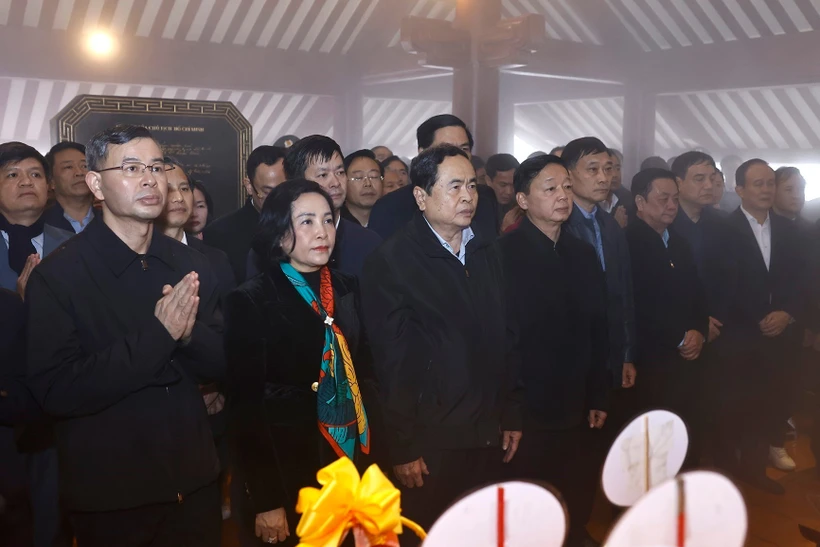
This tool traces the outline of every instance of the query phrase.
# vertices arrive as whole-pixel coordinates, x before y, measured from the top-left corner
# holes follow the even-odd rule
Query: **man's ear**
[[[527,195],[523,192],[517,192],[515,198],[516,196],[516,201],[519,207],[524,211],[528,210],[528,202]]]
[[[257,193],[256,192],[250,180],[246,175],[243,179],[243,185],[246,191],[249,196],[253,196]]]
[[[90,171],[86,173],[85,181],[88,187],[96,199],[100,201],[104,201],[104,196],[101,187],[101,182],[102,176],[99,172]]]
[[[413,193],[416,203],[420,211],[425,211],[426,207],[426,199],[429,195],[420,187],[416,185],[413,189]]]
[[[636,196],[635,197],[635,202],[637,211],[641,212],[643,211],[646,204],[646,200],[642,195],[638,195]]]

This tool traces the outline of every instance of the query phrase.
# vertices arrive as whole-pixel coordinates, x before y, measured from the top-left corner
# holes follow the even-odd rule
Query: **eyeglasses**
[[[383,181],[385,177],[381,176],[366,176],[362,177],[352,177],[348,179],[351,181],[357,183],[361,182],[366,180],[372,184],[376,181]]]
[[[97,172],[103,172],[117,170],[121,170],[124,176],[128,178],[141,178],[148,169],[152,176],[165,176],[165,172],[176,169],[174,165],[162,163],[156,163],[149,166],[141,162],[124,162],[121,166],[97,170]]]

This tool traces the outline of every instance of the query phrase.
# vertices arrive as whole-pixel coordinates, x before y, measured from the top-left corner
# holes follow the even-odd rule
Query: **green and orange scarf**
[[[325,326],[325,342],[319,375],[317,394],[318,425],[321,432],[339,457],[354,458],[357,440],[362,453],[370,453],[370,438],[369,425],[348,344],[341,330],[334,322],[335,304],[330,271],[326,266],[320,270],[320,295],[319,299],[301,274],[288,263],[281,262],[281,269],[297,291],[323,321]]]

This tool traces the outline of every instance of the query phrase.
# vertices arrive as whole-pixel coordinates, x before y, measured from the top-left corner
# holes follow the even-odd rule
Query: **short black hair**
[[[460,127],[464,129],[467,135],[470,150],[472,150],[474,143],[472,134],[466,124],[459,118],[450,114],[441,114],[430,118],[423,122],[417,129],[417,138],[418,148],[424,150],[432,146],[435,139],[435,133],[439,130],[448,127]]]
[[[31,146],[21,142],[16,141],[7,142],[0,145],[0,168],[3,168],[10,164],[16,164],[26,159],[33,158],[40,162],[44,172],[44,176],[48,174],[48,169],[46,160],[40,152]]]
[[[208,212],[205,225],[210,224],[213,219],[214,213],[214,208],[213,199],[202,182],[192,177],[188,176],[188,179],[192,194],[195,190],[199,190],[204,196]]]
[[[395,155],[385,159],[381,164],[382,168],[385,169],[391,164],[397,161],[401,163],[404,166],[405,170],[409,172],[409,167],[405,161],[398,156]]]
[[[363,149],[357,151],[350,154],[344,158],[344,166],[346,171],[348,170],[353,161],[359,158],[367,158],[373,160],[377,165],[379,169],[381,176],[384,176],[384,168],[376,159],[375,154],[372,150],[368,149]]]
[[[489,157],[486,163],[485,169],[487,174],[490,179],[494,178],[498,172],[505,171],[516,170],[521,165],[513,155],[504,153],[496,154]]]
[[[609,150],[601,140],[595,137],[583,137],[569,142],[564,148],[561,156],[567,169],[571,171],[584,156],[605,153],[609,154]]]
[[[411,169],[410,178],[413,185],[422,188],[429,196],[432,192],[432,189],[438,179],[438,167],[446,158],[451,157],[460,156],[469,159],[467,154],[458,147],[448,144],[443,144],[438,146],[423,150],[418,156],[414,158],[411,164]]]
[[[302,139],[287,150],[287,154],[284,163],[284,167],[287,178],[291,179],[300,178],[304,178],[306,170],[313,161],[329,161],[332,157],[335,151],[340,157],[344,158],[341,148],[335,140],[323,135],[312,135]]]
[[[287,180],[274,188],[266,198],[261,209],[257,231],[253,239],[252,247],[257,256],[258,264],[261,271],[267,271],[278,262],[286,261],[288,254],[282,247],[282,242],[288,233],[295,233],[292,221],[292,207],[294,202],[303,195],[313,193],[321,195],[326,201],[330,211],[334,211],[332,200],[319,184],[302,178]]]
[[[789,166],[782,166],[775,171],[775,181],[778,186],[789,179],[793,176],[802,176],[801,172],[797,167]]]
[[[672,163],[670,170],[679,178],[682,180],[686,178],[689,168],[696,165],[705,164],[709,165],[716,169],[717,169],[716,164],[712,156],[700,151],[688,151],[676,157]]]
[[[480,157],[476,155],[472,155],[471,160],[473,167],[476,171],[482,168],[486,168],[486,163],[483,158]]]
[[[370,149],[374,154],[375,156],[375,151],[380,148],[383,148],[387,150],[392,153],[392,151],[388,146],[384,145],[376,145]]]
[[[150,132],[146,127],[133,125],[122,124],[118,124],[112,127],[102,130],[93,136],[88,143],[86,147],[86,160],[89,171],[96,171],[102,168],[107,157],[109,145],[121,145],[126,144],[134,140],[146,138],[156,141]]]
[[[165,164],[174,166],[174,167],[182,172],[189,184],[190,185],[191,180],[187,173],[184,165],[174,156],[166,155],[163,160]]]
[[[652,156],[643,160],[640,167],[640,170],[646,170],[644,169],[654,168],[669,169],[669,165],[666,160],[659,156]]]
[[[47,176],[52,179],[53,175],[55,156],[59,153],[66,150],[75,150],[79,152],[84,156],[86,155],[86,147],[82,144],[71,141],[64,141],[54,145],[45,156],[45,158],[47,169]]]
[[[669,170],[660,168],[650,168],[639,171],[632,179],[631,191],[634,197],[641,196],[646,200],[651,191],[653,182],[659,179],[671,179],[677,185],[676,174]]]
[[[746,181],[745,179],[747,172],[752,166],[761,164],[764,165],[769,166],[768,162],[759,158],[753,158],[741,164],[737,169],[735,175],[735,182],[736,186],[745,187]]]
[[[543,154],[526,160],[516,169],[513,183],[515,192],[529,194],[530,187],[532,182],[537,175],[550,164],[558,164],[566,169],[566,165],[564,161],[561,157],[550,154]]]
[[[257,168],[261,165],[273,165],[287,156],[287,150],[278,146],[266,145],[261,145],[253,150],[246,161],[246,175],[252,185]]]
[[[549,155],[556,155],[556,153],[561,152],[565,149],[565,146],[555,146],[554,148],[550,150]]]

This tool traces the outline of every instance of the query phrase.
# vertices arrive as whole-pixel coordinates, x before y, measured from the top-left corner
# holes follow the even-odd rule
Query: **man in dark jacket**
[[[725,442],[718,465],[736,470],[739,478],[772,493],[783,494],[783,487],[765,476],[765,468],[770,446],[782,441],[784,421],[788,418],[791,408],[789,379],[794,376],[786,367],[794,367],[794,356],[802,336],[798,322],[805,311],[803,294],[805,266],[795,228],[790,221],[770,212],[775,193],[775,173],[764,160],[754,159],[743,163],[736,172],[737,192],[743,202],[726,220],[723,252],[726,283],[721,295],[726,312],[721,333],[715,344],[719,364],[713,374],[715,385],[723,389],[718,400],[722,407],[716,412],[723,426],[719,437]],[[736,457],[738,449],[740,453],[739,467]]]
[[[477,199],[475,172],[466,153],[448,144],[421,152],[410,169],[419,214],[371,255],[367,262],[361,284],[365,322],[373,350],[375,370],[380,386],[389,446],[396,476],[402,485],[403,512],[428,527],[458,495],[498,476],[501,461],[511,461],[519,445],[521,425],[513,398],[515,330],[508,324],[501,259],[496,250],[472,224]]]
[[[49,184],[54,191],[55,203],[45,211],[44,216],[48,224],[71,233],[79,233],[94,219],[100,216],[100,211],[93,207],[94,198],[85,182],[86,169],[85,147],[81,144],[69,141],[63,141],[53,146],[45,156],[48,172]]]
[[[639,172],[633,179],[632,188],[637,208],[636,218],[625,231],[629,245],[634,286],[637,344],[636,366],[641,373],[641,380],[636,387],[643,409],[662,407],[671,409],[682,417],[689,427],[690,437],[689,464],[697,464],[697,451],[692,449],[692,442],[700,437],[701,423],[696,409],[701,399],[700,390],[703,364],[699,358],[708,331],[709,319],[705,293],[699,278],[691,249],[685,239],[669,228],[678,213],[678,187],[673,173],[663,169],[652,168]]]
[[[598,471],[591,463],[582,433],[584,427],[602,427],[605,421],[610,383],[607,368],[608,351],[605,278],[592,247],[561,229],[572,208],[570,177],[560,157],[543,155],[525,161],[516,171],[514,180],[517,204],[527,213],[519,228],[500,240],[509,305],[520,331],[521,381],[525,392],[524,415],[526,436],[514,465],[515,475],[545,481],[556,487],[566,502],[570,517],[569,546],[583,545],[585,540],[585,507],[592,504]]]
[[[608,148],[597,138],[587,137],[575,140],[566,145],[561,156],[569,171],[572,183],[574,207],[565,228],[574,236],[590,244],[595,250],[606,277],[608,297],[609,346],[610,354],[608,365],[613,387],[631,387],[635,384],[634,351],[635,337],[632,278],[628,246],[622,230],[615,219],[599,208],[598,204],[606,198],[609,192],[610,179],[608,171],[613,163]]]
[[[56,251],[32,271],[26,294],[28,318],[28,383],[39,405],[54,418],[62,485],[79,547],[137,545],[220,545],[220,498],[215,480],[220,469],[198,385],[221,380],[225,368],[216,277],[203,255],[154,230],[153,221],[163,210],[167,193],[166,167],[161,149],[146,128],[119,125],[96,134],[88,145],[88,185],[103,205],[103,216]],[[43,325],[48,325],[48,336],[41,336]]]
[[[248,277],[246,267],[253,237],[256,232],[259,220],[259,213],[265,198],[271,190],[286,179],[283,164],[286,150],[274,146],[264,145],[256,148],[249,156],[246,165],[246,177],[243,183],[249,199],[243,207],[213,222],[203,231],[203,241],[207,244],[223,251],[229,258],[237,283],[243,283]]]
[[[368,227],[380,235],[383,239],[387,239],[411,220],[418,211],[414,198],[413,184],[411,184],[386,195],[376,202],[372,210]],[[417,128],[417,140],[419,152],[440,144],[448,144],[458,147],[470,157],[474,142],[472,135],[464,122],[457,117],[449,114],[444,114],[431,117]],[[494,191],[488,185],[479,185],[477,191],[479,197],[472,225],[479,228],[487,237],[494,237],[498,235],[500,225],[499,208]]]

